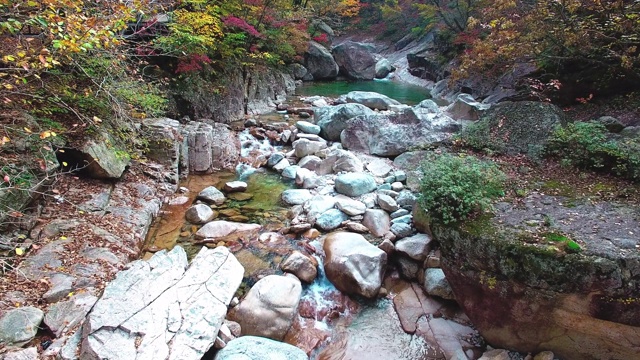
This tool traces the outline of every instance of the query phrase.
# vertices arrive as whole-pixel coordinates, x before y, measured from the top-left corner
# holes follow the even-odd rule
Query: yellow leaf
[[[16,237],[19,239],[26,239],[26,235],[22,234],[20,234]]]
[[[68,167],[68,163],[63,161],[62,164],[62,165],[66,167],[67,165]]]
[[[65,152],[64,149],[59,149],[58,152],[63,153]]]
[[[60,236],[61,241],[62,240],[66,240],[68,238],[65,236]]]
[[[9,142],[10,142],[10,140],[7,136],[3,136],[1,140],[0,138],[0,145],[3,145]]]
[[[101,123],[102,121],[101,119],[96,116],[93,116],[93,121],[97,123]]]
[[[25,132],[29,133],[33,133],[32,132],[29,128],[25,127],[23,128]]]
[[[41,138],[39,139],[43,139],[47,138],[51,136],[51,132],[49,131],[44,131],[42,132],[41,132],[39,137]]]
[[[21,256],[24,254],[24,250],[22,248],[18,247],[14,249],[16,250],[15,251],[16,255]]]
[[[71,292],[66,296],[71,297],[75,294],[72,292]]]

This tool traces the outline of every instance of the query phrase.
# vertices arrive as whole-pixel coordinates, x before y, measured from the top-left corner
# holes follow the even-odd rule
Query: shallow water
[[[388,96],[404,104],[411,105],[417,104],[423,100],[430,98],[429,90],[419,86],[387,80],[375,80],[373,81],[343,81],[321,82],[313,82],[305,83],[301,86],[296,88],[296,95],[301,96],[308,96],[317,95],[331,97],[337,97],[352,91],[370,91],[380,93]]]

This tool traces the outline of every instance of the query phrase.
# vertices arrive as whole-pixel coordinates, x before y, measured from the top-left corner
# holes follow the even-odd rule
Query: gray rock
[[[339,67],[340,73],[351,79],[358,80],[373,80],[376,74],[375,68],[376,62],[373,52],[374,49],[370,46],[351,41],[347,41],[334,47],[332,51],[335,60]]]
[[[374,92],[358,91],[353,91],[346,94],[346,99],[347,103],[354,103],[363,105],[371,109],[388,110],[389,105],[401,105],[397,100],[392,99],[385,95]]]
[[[28,348],[10,352],[4,355],[3,360],[39,360],[38,352],[36,347],[30,347]]]
[[[279,152],[277,152],[270,155],[267,161],[267,166],[272,167],[279,163],[280,161],[284,159],[285,155]]]
[[[320,128],[318,125],[311,123],[307,121],[297,121],[295,125],[299,130],[305,133],[310,134],[314,134],[316,135],[320,133]]]
[[[445,299],[455,300],[455,297],[442,269],[436,268],[429,268],[425,270],[424,276],[425,280],[424,285],[425,291],[430,295],[434,296],[438,296]]]
[[[369,231],[367,227],[358,222],[352,221],[350,221],[345,224],[345,228],[347,231],[365,234],[363,233],[368,233]],[[356,219],[351,219],[354,220]]]
[[[367,208],[363,202],[346,197],[339,196],[341,197],[336,197],[336,207],[340,210],[346,214],[350,216],[354,216],[364,214]]]
[[[0,343],[5,343],[9,345],[13,345],[20,346],[32,340],[35,336],[44,317],[44,313],[38,308],[29,306],[8,310],[0,320]]]
[[[312,78],[316,80],[331,79],[335,78],[338,74],[339,68],[332,55],[325,47],[318,43],[310,40],[309,46],[304,55],[304,66],[308,69],[308,74],[312,76]]]
[[[603,116],[596,119],[595,122],[599,123],[605,126],[608,131],[612,133],[620,133],[625,127],[625,125],[620,122],[617,118],[610,116]]]
[[[348,216],[341,211],[337,209],[330,209],[319,215],[316,219],[315,225],[322,230],[327,231],[333,230],[341,225],[343,221],[348,220]]]
[[[242,192],[247,190],[248,185],[246,182],[242,181],[230,181],[232,182],[227,182],[224,187],[224,191],[229,192]]]
[[[378,194],[386,195],[394,199],[399,195],[398,193],[392,190],[388,189],[379,189],[378,192]],[[388,183],[387,185],[389,185]]]
[[[240,143],[236,136],[235,132],[229,129],[227,125],[220,123],[207,124],[200,122],[192,121],[187,124],[182,131],[182,135],[186,140],[188,148],[188,165],[190,173],[201,174],[207,174],[211,173],[216,169],[234,169],[239,159],[240,151]]]
[[[251,336],[243,336],[226,343],[228,344],[215,355],[215,360],[304,360],[308,360],[308,357],[304,351],[292,345],[285,343],[261,337]]]
[[[399,240],[395,243],[395,247],[398,252],[403,254],[415,260],[420,261],[424,261],[431,250],[431,245],[432,239],[429,235],[425,234],[417,234],[412,236],[403,238]]]
[[[74,282],[77,280],[76,277],[63,273],[54,273],[49,276],[49,280],[51,284],[50,289],[42,296],[47,302],[51,303],[59,301],[67,296],[74,288]]]
[[[323,247],[326,255],[325,264],[325,269],[327,277],[339,290],[347,294],[355,294],[369,298],[373,298],[377,296],[381,287],[387,260],[387,256],[385,252],[368,242],[362,235],[346,232],[334,232],[326,237]]]
[[[309,190],[303,189],[289,189],[282,192],[281,199],[288,205],[302,205],[305,201],[309,200],[313,197]]]
[[[386,211],[378,209],[368,209],[365,213],[362,223],[368,228],[373,236],[380,237],[384,235],[390,230],[390,218]]]
[[[413,217],[411,214],[408,214],[394,218],[392,218],[392,224],[398,223],[411,224]]]
[[[366,169],[374,176],[379,177],[384,177],[391,172],[393,168],[390,164],[390,160],[386,159],[379,159],[379,158],[371,161],[366,165]]]
[[[384,183],[380,185],[377,188],[378,191],[385,190],[391,190],[391,185],[388,183]]]
[[[395,71],[395,67],[385,58],[381,58],[383,59],[378,60],[375,65],[375,78],[382,79],[389,75],[391,72]]]
[[[308,155],[303,158],[298,162],[298,166],[314,171],[319,167],[323,160],[321,159],[317,156],[312,155]]]
[[[73,296],[68,300],[59,302],[52,305],[49,308],[44,319],[44,322],[55,335],[59,337],[68,331],[75,328],[81,322],[98,299],[97,297],[87,293],[81,293]]]
[[[263,227],[258,224],[249,224],[233,222],[221,220],[216,220],[206,224],[197,231],[194,236],[197,239],[207,242],[215,241],[221,239],[227,239],[231,236],[235,237],[239,237],[247,234],[251,234],[261,229]]]
[[[362,172],[364,167],[363,163],[351,152],[339,149],[336,149],[331,152],[327,158],[323,160],[316,170],[320,174],[324,175],[333,173],[348,172]]]
[[[318,175],[314,172],[308,169],[302,167],[297,170],[295,180],[296,185],[301,186],[304,184],[305,179],[309,177],[314,177]]]
[[[291,253],[280,265],[280,267],[283,271],[291,273],[295,275],[301,280],[307,283],[311,283],[317,276],[317,263],[308,256],[296,250]]]
[[[445,110],[451,117],[457,120],[478,120],[484,111],[488,109],[490,105],[480,103],[475,100],[471,95],[462,93],[458,95],[455,101],[449,106]]]
[[[209,186],[204,189],[197,195],[197,199],[204,201],[208,203],[213,203],[216,205],[221,205],[226,199],[225,195],[214,186]]]
[[[391,219],[393,219],[406,215],[410,214],[410,211],[406,209],[400,209],[390,214]]]
[[[203,247],[188,267],[186,254],[181,247],[177,246],[170,252],[163,251],[156,253],[149,261],[135,260],[106,287],[100,300],[96,303],[83,326],[84,338],[81,347],[80,358],[85,359],[198,359],[213,345],[219,329],[225,317],[228,306],[243,277],[244,269],[225,246],[214,249]]]
[[[193,224],[203,224],[207,222],[213,218],[214,212],[208,205],[204,204],[197,204],[190,207],[185,213],[185,217],[187,221]]]
[[[327,147],[325,143],[316,141],[312,141],[303,138],[296,141],[293,146],[294,151],[294,155],[298,158],[302,158],[308,155],[313,155],[317,152]]]
[[[399,192],[403,190],[404,189],[404,185],[400,182],[396,181],[396,182],[391,183],[391,189],[394,191]]]
[[[410,236],[415,232],[409,224],[396,222],[397,223],[392,223],[390,230],[397,238],[401,238],[405,237]]]
[[[255,283],[238,306],[234,307],[228,314],[229,319],[238,322],[241,326],[243,334],[261,336],[276,340],[282,340],[289,329],[296,314],[302,291],[300,280],[294,276],[268,275]]]
[[[355,197],[374,191],[376,188],[376,183],[374,178],[370,175],[362,173],[346,173],[338,176],[335,180],[335,189],[338,193],[353,197]]]
[[[415,204],[417,200],[416,196],[410,191],[401,191],[396,198],[396,203],[404,209],[411,210]]]
[[[95,138],[90,137],[80,146],[76,149],[78,152],[77,166],[85,168],[82,170],[91,177],[101,179],[119,179],[122,175],[130,161],[130,157],[122,144],[111,136],[109,130],[98,131]]]
[[[380,207],[384,210],[391,213],[399,209],[399,207],[396,202],[391,196],[380,193],[379,192],[377,202]]]
[[[293,63],[289,65],[289,68],[295,80],[302,80],[308,72],[308,70],[301,64],[297,63]]]
[[[441,112],[440,108],[437,104],[437,103],[430,99],[428,99],[420,102],[417,106],[427,110],[427,111],[436,114],[434,113],[439,113]]]
[[[340,134],[346,127],[349,120],[361,115],[373,115],[376,113],[364,105],[358,104],[342,104],[342,105],[322,107],[317,109],[315,113],[316,124],[321,128],[320,135],[327,140],[332,141],[340,141]]]
[[[304,204],[303,208],[307,215],[309,222],[313,223],[319,215],[333,208],[334,208],[336,201],[333,197],[329,196],[319,195],[315,196]]]
[[[438,143],[449,138],[460,129],[460,124],[444,114],[421,113],[417,108],[412,108],[400,113],[376,114],[352,118],[342,132],[340,137],[341,143],[345,148],[370,154],[388,157],[400,155],[413,147]]]
[[[395,181],[400,182],[404,182],[407,180],[407,176],[404,170],[395,170],[394,173]]]
[[[392,241],[388,239],[384,239],[378,246],[379,248],[385,252],[389,256],[395,252],[395,247]]]
[[[396,258],[397,265],[401,275],[406,278],[412,280],[417,279],[421,270],[421,263],[409,258],[400,256]]]
[[[282,171],[286,168],[290,166],[290,162],[286,159],[283,159],[275,165],[273,167],[274,170],[280,172]]]
[[[285,167],[282,171],[281,175],[285,178],[291,179],[295,179],[296,177],[297,170],[300,168],[298,165],[290,165],[292,166]]]
[[[314,173],[310,176],[305,177],[302,187],[305,189],[313,189],[321,187],[324,187],[326,184],[326,180],[323,178]]]

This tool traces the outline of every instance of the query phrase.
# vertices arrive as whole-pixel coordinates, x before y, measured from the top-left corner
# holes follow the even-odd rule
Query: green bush
[[[592,122],[578,122],[557,128],[547,146],[547,153],[560,159],[562,163],[582,168],[597,170],[610,173],[637,181],[640,181],[640,140],[631,138],[610,139],[606,128],[603,124]]]
[[[472,156],[460,156],[448,154],[434,155],[424,161],[421,168],[423,174],[419,203],[433,218],[441,221],[445,224],[465,219],[472,213],[491,209],[491,199],[503,195],[503,187],[506,177],[494,163],[480,160]]]

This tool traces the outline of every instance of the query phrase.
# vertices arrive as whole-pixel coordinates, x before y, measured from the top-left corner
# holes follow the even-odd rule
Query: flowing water
[[[396,82],[388,80],[377,80],[373,81],[343,81],[321,82],[315,82],[305,83],[296,89],[296,95],[303,96],[308,96],[317,95],[331,97],[337,97],[352,91],[370,91],[380,93],[388,96],[404,104],[413,105],[431,97],[429,91],[423,87],[409,84]]]

